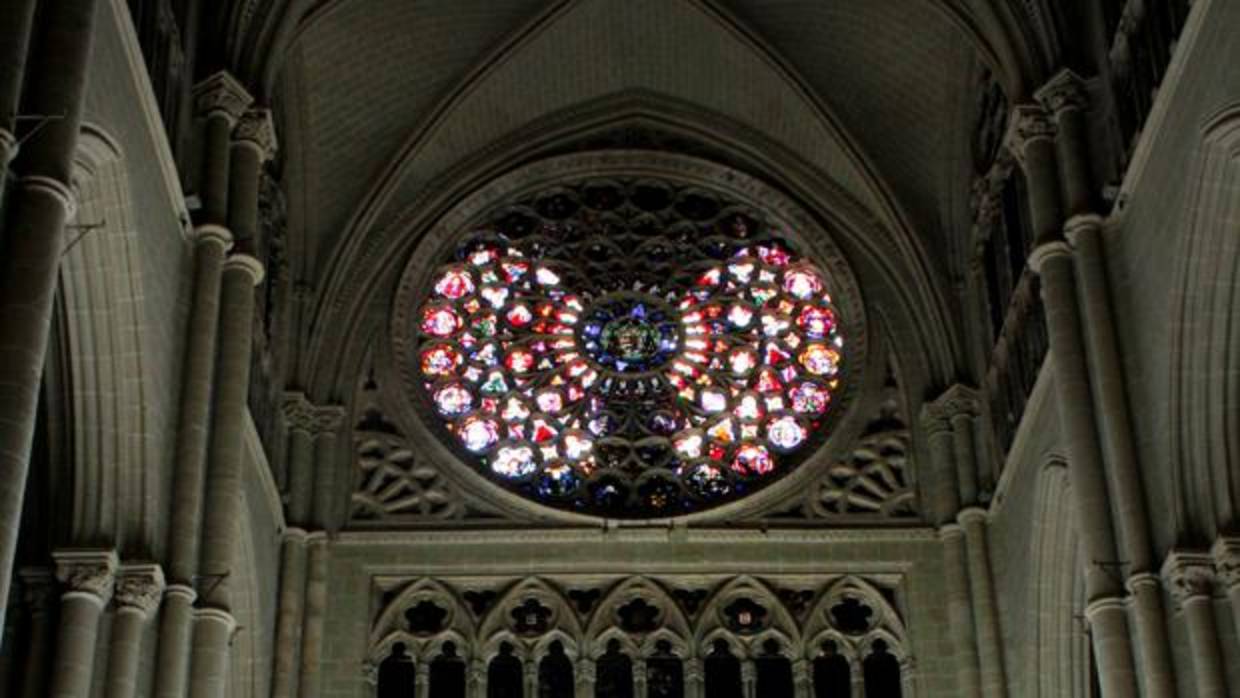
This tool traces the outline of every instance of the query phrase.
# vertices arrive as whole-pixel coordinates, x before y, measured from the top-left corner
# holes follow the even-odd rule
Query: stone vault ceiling
[[[880,1],[728,0],[718,5],[700,0],[422,0],[415,2],[339,0],[321,4],[302,18],[282,56],[272,100],[285,133],[285,181],[289,191],[295,245],[308,252],[304,274],[324,275],[349,236],[392,223],[421,191],[441,183],[462,160],[554,114],[624,91],[645,91],[697,106],[761,133],[805,159],[889,227],[915,230],[924,249],[942,249],[944,230],[966,230],[971,97],[982,60],[962,30],[934,0],[884,0]],[[944,270],[946,260],[934,259],[930,265]]]

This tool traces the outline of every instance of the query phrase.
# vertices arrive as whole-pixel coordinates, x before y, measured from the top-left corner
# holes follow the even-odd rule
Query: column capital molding
[[[1104,222],[1103,217],[1095,213],[1075,214],[1064,223],[1064,236],[1072,246],[1076,247],[1081,236],[1092,233],[1096,234],[1102,230]]]
[[[176,582],[167,584],[164,590],[164,597],[182,596],[188,604],[192,604],[197,600],[197,592],[192,585]]]
[[[1071,69],[1063,69],[1057,73],[1040,88],[1034,94],[1035,99],[1057,118],[1062,112],[1070,109],[1085,110],[1089,104],[1089,96],[1085,85],[1086,81]]]
[[[378,682],[378,663],[370,659],[362,660],[361,667],[361,673],[364,682],[371,686],[376,686]]]
[[[701,659],[696,657],[683,659],[682,665],[686,682],[693,682],[698,683],[702,681],[703,677],[703,663]]]
[[[1196,551],[1173,550],[1166,558],[1162,567],[1161,573],[1169,592],[1180,607],[1196,599],[1209,599],[1212,595],[1214,579],[1214,565],[1211,556],[1207,553]]]
[[[227,228],[221,225],[208,223],[195,226],[192,235],[194,245],[201,245],[214,244],[220,246],[225,253],[232,248],[234,240],[233,236]]]
[[[594,660],[587,657],[583,657],[578,659],[576,668],[578,681],[593,685],[597,679],[597,668]]]
[[[264,266],[259,260],[249,254],[241,253],[233,253],[225,260],[223,269],[224,273],[234,270],[244,271],[251,277],[253,286],[257,286],[264,279]]]
[[[312,436],[336,432],[344,425],[345,409],[339,406],[315,406],[302,391],[286,391],[283,395],[281,405],[282,413],[290,429],[303,431]]]
[[[237,628],[237,623],[232,613],[222,608],[210,607],[200,607],[194,609],[194,618],[195,622],[211,621],[219,623],[225,626],[230,637]]]
[[[1125,587],[1130,594],[1134,594],[1140,589],[1147,587],[1153,587],[1157,589],[1161,583],[1160,577],[1156,574],[1152,572],[1141,572],[1131,575],[1125,582]]]
[[[1041,273],[1043,266],[1046,262],[1059,257],[1071,257],[1073,253],[1071,246],[1065,241],[1061,240],[1053,240],[1041,244],[1034,248],[1029,256],[1029,260],[1030,268],[1036,272]]]
[[[986,523],[990,515],[987,510],[978,506],[967,506],[960,511],[957,515],[957,520],[962,527],[974,522],[979,522]]]
[[[981,413],[981,400],[977,390],[964,384],[958,383],[949,387],[935,399],[923,405],[921,415],[923,427],[927,432],[950,431],[952,427],[951,421],[958,417],[975,417]]]
[[[1009,120],[1009,126],[1004,138],[1004,145],[1014,158],[1023,165],[1028,148],[1035,143],[1042,141],[1053,142],[1057,131],[1056,126],[1047,111],[1040,104],[1021,104],[1014,108]]]
[[[54,178],[38,175],[26,175],[19,178],[17,182],[17,187],[26,190],[33,191],[48,195],[57,200],[65,212],[65,220],[70,221],[75,217],[78,209],[78,198],[73,188],[69,185]]]
[[[290,526],[285,529],[282,535],[283,541],[294,541],[304,544],[307,542],[309,534],[305,529],[295,526]]]
[[[50,610],[55,598],[56,582],[55,576],[50,568],[42,567],[23,567],[18,572],[22,587],[23,600],[32,614],[45,613]]]
[[[1116,611],[1120,613],[1126,613],[1126,608],[1124,600],[1120,597],[1116,596],[1105,596],[1093,600],[1088,603],[1085,610],[1085,616],[1090,623],[1094,622],[1095,617],[1103,613],[1111,611]]]
[[[1211,553],[1217,570],[1217,577],[1225,589],[1229,592],[1240,587],[1240,536],[1224,536],[1217,539],[1211,549]]]
[[[63,549],[52,552],[52,556],[55,564],[55,577],[64,587],[62,596],[76,595],[93,598],[102,606],[107,604],[113,593],[118,562],[115,552],[111,550],[89,549]]]
[[[148,563],[122,565],[118,571],[115,587],[115,600],[119,607],[135,609],[145,616],[152,612],[159,605],[165,585],[165,579],[162,569],[158,564]]]
[[[276,152],[278,145],[272,113],[270,109],[249,109],[242,114],[234,129],[233,136],[234,145],[242,145],[252,147],[256,149],[262,161],[272,160]]]
[[[963,528],[961,524],[955,522],[952,522],[941,525],[938,529],[938,535],[941,541],[953,538],[962,538],[964,534]]]
[[[201,115],[208,116],[218,113],[228,119],[231,124],[235,124],[255,100],[245,87],[227,71],[219,71],[195,85],[192,91],[196,111]]]

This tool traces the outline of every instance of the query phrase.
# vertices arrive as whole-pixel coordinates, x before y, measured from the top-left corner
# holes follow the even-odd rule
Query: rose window
[[[468,234],[431,276],[430,289],[418,311],[417,363],[429,410],[458,454],[492,480],[537,501],[560,508],[615,517],[656,517],[691,513],[749,494],[789,472],[825,438],[825,419],[841,379],[843,343],[827,275],[757,213],[707,193],[659,182],[606,180],[559,188],[502,209]]]

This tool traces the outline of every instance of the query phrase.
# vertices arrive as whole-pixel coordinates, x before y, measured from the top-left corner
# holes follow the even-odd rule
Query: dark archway
[[[732,654],[725,640],[719,639],[714,642],[711,652],[704,660],[705,694],[711,698],[742,698],[743,692],[740,660]]]
[[[666,640],[661,640],[656,645],[656,653],[647,660],[647,690],[648,698],[684,698],[684,683],[683,664],[681,658],[675,655],[671,643]]]
[[[408,653],[406,646],[402,643],[397,643],[392,647],[390,655],[379,665],[377,694],[378,698],[413,698],[415,691],[415,678],[416,674],[414,660]]]
[[[548,653],[539,664],[538,676],[539,698],[574,698],[575,693],[573,664],[566,654],[563,644],[558,640],[552,642],[548,648]]]
[[[634,698],[632,660],[621,651],[620,641],[613,639],[608,642],[606,653],[599,657],[596,663],[596,675],[595,698]]]
[[[876,640],[873,644],[871,653],[863,662],[866,698],[902,698],[901,673],[899,662],[895,656],[890,653],[887,643],[882,640]]]
[[[825,641],[822,646],[822,653],[813,660],[813,681],[815,698],[849,698],[851,694],[851,670],[847,659],[839,653],[836,643],[832,641]]]
[[[795,698],[791,663],[789,659],[781,654],[780,643],[774,639],[769,639],[763,643],[762,654],[755,659],[755,664],[757,683],[756,695],[766,698]]]
[[[457,654],[455,643],[445,641],[440,655],[431,662],[430,669],[430,698],[466,698],[466,665],[464,659]]]
[[[491,660],[488,670],[488,677],[487,698],[523,698],[523,666],[521,660],[513,654],[514,648],[510,643],[505,642],[500,645],[500,653]]]

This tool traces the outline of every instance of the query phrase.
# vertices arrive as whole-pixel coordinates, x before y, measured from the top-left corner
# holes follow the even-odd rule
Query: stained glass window
[[[679,190],[662,182],[582,182],[501,211],[469,235],[435,271],[419,314],[418,364],[429,407],[459,453],[491,479],[548,505],[607,516],[645,517],[687,514],[751,493],[788,472],[825,437],[824,421],[841,378],[844,343],[826,274],[758,214],[697,190]]]

